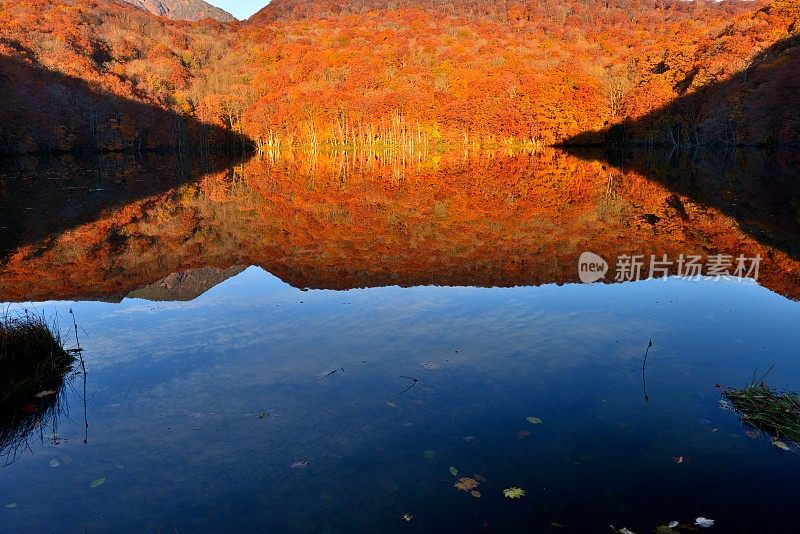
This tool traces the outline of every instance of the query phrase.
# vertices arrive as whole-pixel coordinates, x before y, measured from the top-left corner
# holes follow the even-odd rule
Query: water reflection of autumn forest
[[[320,153],[313,157],[285,154],[257,158],[228,167],[213,164],[205,175],[200,164],[173,156],[107,156],[95,160],[56,159],[7,165],[2,171],[0,201],[3,258],[0,267],[0,301],[75,299],[117,300],[130,294],[156,299],[191,298],[249,265],[258,265],[296,287],[341,289],[389,285],[443,285],[510,286],[577,282],[576,260],[587,249],[610,259],[622,254],[664,255],[725,253],[763,256],[759,283],[789,298],[800,298],[799,210],[794,157],[749,151],[722,153],[712,156],[640,153],[609,165],[599,153],[572,155],[555,149],[532,153],[470,152],[442,154],[363,153]]]

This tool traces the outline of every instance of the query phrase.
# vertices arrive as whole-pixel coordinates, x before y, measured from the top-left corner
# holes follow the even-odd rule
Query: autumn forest
[[[268,151],[353,147],[429,152],[460,146],[477,147],[627,144],[678,146],[727,145],[797,145],[800,141],[800,69],[800,8],[795,0],[717,1],[627,0],[488,1],[480,0],[401,0],[395,1],[275,0],[247,21],[220,22],[209,19],[196,22],[166,20],[116,0],[30,0],[0,2],[0,153],[176,149],[206,151],[231,146]]]

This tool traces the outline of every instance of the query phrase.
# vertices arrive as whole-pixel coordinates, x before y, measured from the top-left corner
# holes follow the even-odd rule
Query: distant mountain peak
[[[231,14],[224,10],[209,4],[202,0],[125,0],[126,2],[156,15],[172,19],[179,20],[199,21],[208,18],[214,19],[221,22],[228,22],[236,20]]]

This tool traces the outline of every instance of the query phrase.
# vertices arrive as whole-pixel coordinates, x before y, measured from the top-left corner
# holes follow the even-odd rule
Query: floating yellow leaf
[[[476,490],[474,490],[470,491],[470,493],[473,497],[478,498],[482,497],[480,492]]]
[[[103,478],[97,479],[91,482],[91,485],[90,483],[91,488],[96,488],[102,485],[106,482],[106,478],[104,476]]]
[[[525,492],[523,489],[516,487],[512,487],[503,490],[504,496],[511,499],[517,499],[525,496]]]
[[[529,423],[534,424],[542,424],[543,422],[540,418],[532,416],[529,416],[525,418]]]
[[[772,443],[775,447],[776,447],[782,450],[791,450],[789,446],[784,442],[780,440],[774,439],[773,438]]]

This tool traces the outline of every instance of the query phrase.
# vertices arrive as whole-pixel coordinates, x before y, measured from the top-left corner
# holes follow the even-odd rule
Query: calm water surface
[[[800,456],[747,433],[738,416],[720,406],[718,384],[743,385],[757,369],[775,365],[767,381],[775,388],[800,386],[800,322],[796,178],[777,155],[739,155],[721,167],[715,159],[650,168],[637,159],[613,169],[604,160],[547,153],[404,169],[392,163],[334,162],[310,168],[304,163],[254,162],[197,173],[175,161],[14,163],[4,167],[2,200],[4,260],[0,266],[0,293],[11,310],[30,309],[59,320],[65,334],[74,310],[88,375],[73,377],[67,383],[60,417],[46,418],[22,450],[4,450],[9,464],[0,469],[0,529],[4,532],[209,532],[254,530],[271,532],[444,531],[603,532],[611,524],[643,533],[674,520],[691,525],[698,516],[716,519],[715,531],[795,531],[800,490]],[[760,280],[654,280],[584,285],[577,282],[576,257],[588,249],[610,259],[621,253],[760,253],[764,258]],[[453,487],[460,476],[478,478],[480,498]],[[501,492],[511,486],[525,489],[525,498],[510,501]],[[653,343],[643,377],[643,355],[650,339]],[[795,186],[775,192],[775,183]]]

